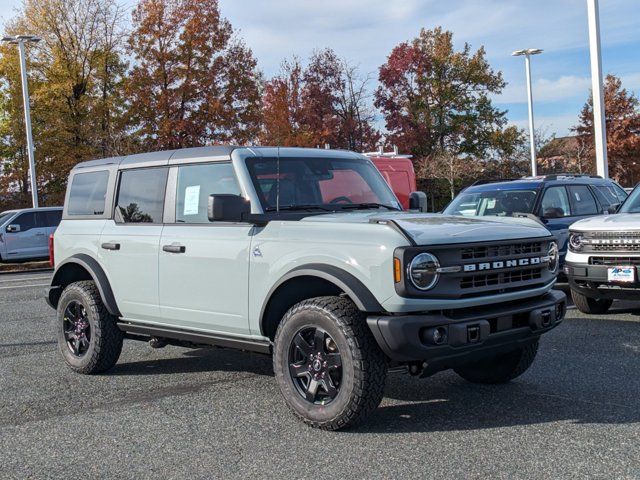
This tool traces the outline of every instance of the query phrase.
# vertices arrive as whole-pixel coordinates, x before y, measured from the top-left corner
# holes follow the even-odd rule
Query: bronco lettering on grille
[[[507,268],[511,268],[523,266],[539,265],[549,260],[548,257],[533,257],[529,258],[513,259],[499,261],[468,264],[463,265],[463,272],[471,272],[480,271],[497,270]]]

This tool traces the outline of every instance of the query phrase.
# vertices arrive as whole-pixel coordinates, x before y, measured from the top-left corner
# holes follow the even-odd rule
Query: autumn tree
[[[231,24],[221,16],[217,0],[141,0],[133,12],[133,30],[129,38],[129,44],[135,63],[129,74],[127,93],[130,100],[130,119],[144,149],[170,149],[222,142],[248,143],[257,137],[260,125],[260,74],[251,51],[233,34]]]
[[[629,184],[629,178],[638,178],[637,161],[640,156],[640,103],[637,97],[632,93],[623,88],[620,78],[613,75],[607,75],[604,90],[605,115],[607,139],[607,151],[610,175],[621,183]],[[586,147],[587,153],[582,149],[579,156],[573,156],[582,166],[584,157],[588,155],[590,159],[588,171],[592,173],[595,168],[594,133],[593,118],[593,100],[591,94],[579,116],[579,123],[571,130],[578,136],[581,146]]]
[[[303,67],[299,58],[283,62],[280,73],[265,84],[263,100],[264,108],[263,113],[264,127],[261,139],[263,143],[295,146],[314,147],[328,145],[335,148],[342,148],[359,151],[374,148],[380,138],[380,134],[374,126],[374,114],[368,94],[369,76],[361,77],[358,68],[341,59],[330,48],[313,52],[307,66]]]
[[[483,46],[473,53],[468,43],[458,52],[453,44],[453,34],[438,27],[433,30],[421,30],[419,36],[411,41],[402,43],[393,49],[385,64],[380,67],[379,76],[380,85],[375,94],[375,105],[382,110],[389,133],[388,141],[399,146],[401,151],[411,152],[416,159],[466,157],[470,159],[481,158],[500,138],[506,123],[506,112],[495,108],[492,104],[490,96],[500,93],[505,84],[500,72],[495,72],[488,63]]]

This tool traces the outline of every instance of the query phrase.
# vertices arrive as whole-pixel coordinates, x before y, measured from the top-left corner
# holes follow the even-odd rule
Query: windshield
[[[297,158],[273,158],[252,158],[247,160],[247,166],[265,211],[286,210],[309,210],[314,209],[331,211],[359,208],[383,208],[397,210],[401,208],[395,196],[379,172],[371,162],[365,159]]]
[[[3,212],[0,212],[0,225],[4,223],[14,212],[12,211],[7,211]]]
[[[635,188],[622,205],[619,211],[622,213],[640,213],[640,188]]]
[[[443,213],[450,215],[475,216],[511,216],[515,213],[532,213],[537,193],[537,190],[495,190],[490,191],[462,193],[452,201]]]

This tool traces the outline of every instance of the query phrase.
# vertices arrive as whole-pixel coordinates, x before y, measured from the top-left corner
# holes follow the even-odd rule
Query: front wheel
[[[318,297],[301,302],[293,306],[283,317],[276,334],[273,360],[276,380],[286,402],[295,415],[311,426],[327,430],[337,430],[354,425],[376,409],[383,397],[386,374],[386,360],[367,326],[363,315],[350,300],[338,297]]]
[[[523,374],[532,364],[536,356],[538,349],[538,340],[526,346],[505,354],[483,360],[455,368],[454,371],[464,379],[473,383],[486,384],[500,384],[508,382]]]
[[[583,313],[590,314],[604,314],[608,311],[614,301],[610,299],[598,299],[586,296],[573,290],[571,290],[572,299],[578,310]]]

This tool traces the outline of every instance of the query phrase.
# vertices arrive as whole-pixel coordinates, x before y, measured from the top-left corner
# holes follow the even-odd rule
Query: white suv
[[[585,313],[605,313],[610,307],[614,299],[640,300],[640,278],[638,274],[640,263],[640,188],[636,188],[621,206],[616,214],[594,217],[574,223],[570,229],[569,248],[564,269],[569,280],[573,299],[578,309]]]
[[[527,370],[536,355],[539,337],[559,324],[565,314],[565,294],[552,290],[558,270],[558,248],[545,227],[526,219],[468,219],[403,211],[392,191],[369,159],[353,152],[291,148],[207,147],[145,154],[81,163],[71,171],[62,222],[54,238],[56,270],[46,300],[56,309],[60,352],[70,368],[82,373],[104,372],[116,364],[124,338],[149,341],[152,347],[213,345],[272,354],[276,379],[290,409],[311,426],[334,430],[354,424],[380,404],[388,367],[423,376],[451,368],[473,383],[506,383]]]

